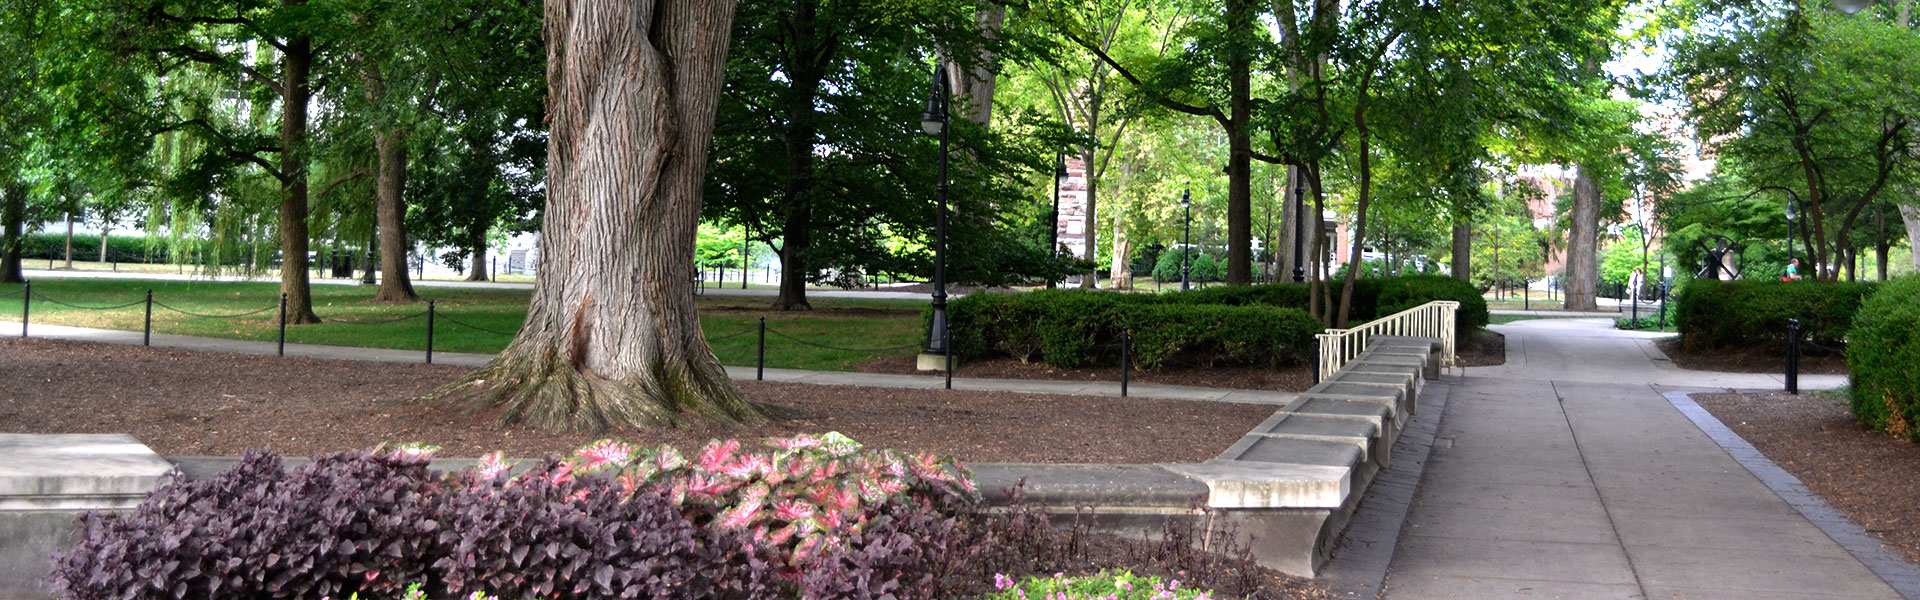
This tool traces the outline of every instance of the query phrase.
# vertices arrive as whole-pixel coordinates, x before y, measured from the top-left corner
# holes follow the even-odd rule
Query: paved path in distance
[[[837,385],[924,389],[941,389],[946,383],[941,376],[766,368],[765,381]],[[1127,393],[1132,397],[1258,404],[1283,405],[1297,396],[1290,392],[1147,384],[1129,384]],[[968,378],[953,378],[953,389],[1096,396],[1121,396],[1119,381],[1064,381]],[[287,356],[382,362],[424,362],[424,351],[299,344],[288,343],[284,348]],[[152,346],[240,354],[273,355],[279,352],[277,342],[186,336],[155,333],[152,337]],[[132,345],[142,345],[142,332],[58,326],[32,323],[28,332],[32,338],[39,338]],[[434,363],[470,367],[482,366],[495,355],[487,354],[436,352],[433,356]],[[737,381],[754,380],[758,374],[753,366],[727,366],[728,374]],[[19,336],[21,328],[19,321],[0,321],[0,336]]]
[[[1423,477],[1388,570],[1384,596],[1391,599],[1610,598],[1630,599],[1901,598],[1898,592],[1727,453],[1662,394],[1677,389],[1778,388],[1778,376],[1695,372],[1674,368],[1650,343],[1660,335],[1617,331],[1601,319],[1527,320],[1493,327],[1508,336],[1508,364],[1467,370],[1454,384]],[[1803,376],[1806,388],[1830,387],[1844,383],[1839,377]]]

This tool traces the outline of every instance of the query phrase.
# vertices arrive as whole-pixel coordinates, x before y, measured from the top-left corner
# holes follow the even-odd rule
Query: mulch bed
[[[1678,338],[1657,341],[1658,348],[1682,368],[1692,370],[1745,373],[1781,373],[1785,366],[1784,348],[1764,345],[1691,351],[1685,349]],[[1824,353],[1804,345],[1800,363],[1800,372],[1810,374],[1845,374],[1849,372],[1844,356],[1837,353]]]
[[[468,370],[460,367],[257,356],[45,340],[0,339],[0,431],[27,433],[130,433],[162,455],[237,455],[247,448],[268,446],[289,456],[362,449],[384,442],[422,441],[443,446],[445,456],[477,456],[497,449],[522,458],[565,452],[605,436],[648,445],[671,443],[689,451],[714,438],[755,438],[838,431],[871,446],[952,454],[970,462],[1069,462],[1124,463],[1189,462],[1211,458],[1272,413],[1272,407],[1168,400],[738,382],[749,398],[777,407],[782,415],[771,423],[748,427],[709,425],[674,430],[618,431],[606,434],[546,432],[525,427],[498,428],[490,418],[446,407],[396,403],[458,378]]]
[[[1794,475],[1824,500],[1912,561],[1920,561],[1920,496],[1920,447],[1883,433],[1869,431],[1854,420],[1844,398],[1820,394],[1790,395],[1782,393],[1744,394],[1740,393],[1693,394],[1693,399],[1777,464]]]

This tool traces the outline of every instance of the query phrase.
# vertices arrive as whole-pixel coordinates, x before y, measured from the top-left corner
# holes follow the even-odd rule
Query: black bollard
[[[1787,351],[1785,383],[1786,389],[1790,394],[1798,395],[1798,374],[1801,340],[1802,334],[1799,319],[1793,318],[1788,321],[1788,329],[1789,337]]]
[[[28,328],[30,321],[30,305],[32,293],[31,290],[31,282],[29,281],[24,284],[22,297],[23,301],[22,324],[21,338],[28,338]]]
[[[432,364],[435,321],[436,313],[436,300],[430,299],[427,314],[426,345],[426,364]]]
[[[151,328],[151,319],[153,299],[152,289],[147,289],[145,299],[145,311],[143,329],[143,346],[150,346]]]
[[[950,326],[943,326],[942,331],[944,346],[945,365],[946,369],[945,389],[952,390],[953,371],[954,367],[952,359],[953,355],[952,352],[951,333]]]
[[[1123,329],[1123,333],[1121,343],[1121,397],[1128,397],[1130,362],[1130,346],[1131,336],[1130,329]]]
[[[764,381],[765,351],[766,329],[766,318],[763,316],[759,318],[756,369],[756,380]]]
[[[278,356],[284,356],[285,339],[285,335],[287,319],[286,311],[287,299],[287,294],[283,292],[280,298],[279,313]]]

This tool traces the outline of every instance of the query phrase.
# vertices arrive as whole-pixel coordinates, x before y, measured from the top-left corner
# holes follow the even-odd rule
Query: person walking
[[[1640,299],[1641,289],[1644,283],[1644,272],[1640,269],[1635,269],[1630,276],[1628,284],[1628,299],[1632,302],[1638,302]]]
[[[1797,281],[1801,279],[1799,272],[1799,259],[1795,258],[1790,260],[1783,277],[1783,281]]]

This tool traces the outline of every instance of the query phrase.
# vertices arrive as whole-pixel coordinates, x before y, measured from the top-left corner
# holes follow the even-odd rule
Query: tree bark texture
[[[22,254],[24,243],[24,231],[27,187],[19,181],[7,181],[4,188],[0,188],[0,217],[0,263],[0,283],[25,283],[22,267]]]
[[[1123,226],[1116,220],[1113,233],[1110,273],[1111,277],[1110,288],[1124,290],[1132,289],[1131,280],[1131,272],[1129,259],[1132,243],[1127,239]]]
[[[381,277],[374,301],[391,303],[419,301],[411,283],[407,261],[409,253],[407,237],[404,225],[404,192],[407,156],[403,134],[399,131],[388,130],[375,133],[375,143],[377,156],[376,201]]]
[[[961,116],[981,125],[989,125],[991,121],[991,111],[996,85],[996,72],[990,67],[995,55],[990,51],[986,51],[975,58],[975,65],[970,69],[950,58],[943,60],[946,64],[950,79],[949,83],[956,99],[962,99],[966,108]],[[985,9],[976,13],[976,26],[985,38],[992,39],[997,37],[1005,22],[1006,8],[1005,4],[989,3]]]
[[[1228,59],[1230,105],[1227,126],[1229,152],[1227,171],[1229,185],[1227,218],[1228,224],[1227,284],[1242,285],[1251,283],[1251,175],[1250,164],[1252,156],[1250,122],[1252,61],[1248,49],[1235,49]],[[1237,39],[1243,38],[1254,25],[1254,6],[1250,0],[1228,0],[1226,6],[1228,36]]]
[[[1920,205],[1909,204],[1901,205],[1899,209],[1908,237],[1910,247],[1920,248]],[[1920,249],[1916,249],[1912,254],[1912,259],[1915,269],[1920,271]]]
[[[1098,177],[1095,171],[1095,148],[1089,147],[1082,151],[1087,183],[1084,195],[1085,199],[1084,230],[1085,242],[1084,259],[1097,266],[1081,279],[1081,288],[1091,290],[1098,288],[1097,252],[1099,222],[1097,210]],[[1090,137],[1097,135],[1098,113],[1097,109],[1099,101],[1097,95],[1091,105],[1095,107],[1087,121],[1087,130]]]
[[[1462,281],[1471,281],[1471,221],[1464,217],[1456,217],[1451,229],[1451,250],[1452,276]]]
[[[487,281],[489,276],[487,265],[487,246],[484,242],[476,244],[470,252],[471,260],[471,267],[464,281]]]
[[[69,270],[73,270],[73,250],[72,246],[73,232],[73,213],[70,211],[65,214],[66,230],[64,241],[64,267]]]
[[[805,258],[811,245],[811,204],[815,185],[814,162],[818,134],[816,97],[827,70],[837,51],[837,44],[816,34],[818,9],[815,0],[797,0],[792,15],[793,26],[785,28],[787,35],[784,61],[789,84],[783,107],[787,120],[783,145],[786,173],[781,202],[782,215],[780,256],[782,265],[779,291],[772,306],[774,310],[809,310],[811,306],[806,296],[807,279],[811,271]]]
[[[298,37],[287,40],[283,52],[283,100],[280,137],[282,146],[280,157],[281,184],[284,195],[279,213],[282,259],[280,271],[282,292],[286,295],[286,318],[288,323],[303,324],[321,322],[312,309],[307,262],[308,236],[308,191],[306,162],[307,114],[311,93],[309,74],[312,57],[311,38]],[[282,0],[283,6],[292,7],[305,4],[305,0]]]
[[[496,409],[501,422],[588,430],[682,424],[705,419],[734,422],[765,419],[734,387],[704,338],[695,313],[692,273],[703,183],[735,2],[726,0],[546,0],[545,9],[550,125],[548,193],[536,285],[524,325],[510,346],[486,366],[435,394],[469,396],[482,407]]]
[[[1572,188],[1573,200],[1565,267],[1564,286],[1565,295],[1563,307],[1568,310],[1597,310],[1597,250],[1599,218],[1601,206],[1601,191],[1589,175],[1590,168],[1580,166]]]

